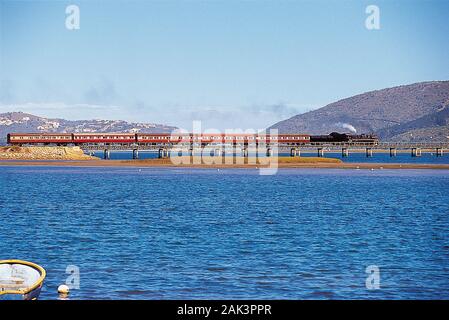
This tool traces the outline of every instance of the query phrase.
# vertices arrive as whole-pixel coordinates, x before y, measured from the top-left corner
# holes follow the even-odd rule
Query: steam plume
[[[337,123],[337,125],[342,127],[343,128],[350,130],[352,133],[356,133],[357,132],[356,128],[352,125],[347,123]]]

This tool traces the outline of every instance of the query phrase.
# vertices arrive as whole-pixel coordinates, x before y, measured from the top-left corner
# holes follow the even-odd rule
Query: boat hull
[[[0,300],[35,300],[39,297],[44,281],[46,274],[45,270],[41,266],[27,261],[17,260],[2,260],[0,263]]]

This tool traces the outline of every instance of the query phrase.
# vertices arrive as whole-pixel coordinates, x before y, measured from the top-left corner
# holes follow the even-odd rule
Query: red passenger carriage
[[[46,133],[39,134],[41,133],[12,133],[7,135],[7,143],[11,145],[39,144],[68,144],[73,143],[73,135],[69,133],[65,134],[66,133],[56,133],[50,134]]]
[[[8,134],[7,140],[9,145],[25,145],[40,144],[47,145],[51,144],[66,145],[70,144],[79,145],[91,144],[112,145],[128,144],[149,145],[153,145],[196,144],[206,145],[211,144],[239,144],[246,145],[275,143],[291,145],[298,145],[310,142],[310,135],[304,134],[287,134],[271,135],[259,134],[237,133],[228,134],[216,133],[204,133],[200,134],[184,133],[148,133],[144,134],[122,133],[53,133],[55,134],[45,133],[40,134],[34,133],[29,133],[15,134]]]
[[[79,134],[73,134],[73,142],[75,145],[84,144],[121,144],[136,143],[136,134],[109,133],[81,133]]]

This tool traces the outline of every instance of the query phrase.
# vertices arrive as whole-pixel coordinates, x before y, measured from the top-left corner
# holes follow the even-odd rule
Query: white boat
[[[39,296],[46,274],[45,270],[40,266],[31,262],[19,260],[0,260],[0,300],[36,300]]]

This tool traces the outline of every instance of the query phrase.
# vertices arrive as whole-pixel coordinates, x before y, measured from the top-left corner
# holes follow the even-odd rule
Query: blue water
[[[447,153],[437,157],[435,153],[422,153],[422,155],[418,157],[412,157],[410,153],[398,153],[396,157],[392,157],[387,153],[373,153],[373,156],[367,157],[365,153],[352,153],[347,157],[342,157],[340,153],[332,153],[328,152],[330,153],[325,153],[325,157],[336,158],[343,160],[343,162],[356,162],[363,163],[361,162],[378,163],[417,163],[440,164],[449,164],[449,155]],[[303,153],[302,156],[316,156],[316,153]]]
[[[45,267],[48,273],[41,299],[57,299],[56,287],[67,279],[66,267],[73,264],[80,269],[80,288],[72,290],[70,299],[185,299],[194,298],[223,299],[264,298],[283,299],[432,299],[449,299],[449,170],[395,170],[283,169],[275,176],[260,176],[255,169],[93,168],[30,167],[0,167],[0,258],[16,258],[34,261]],[[374,264],[380,268],[380,289],[368,290],[365,285],[366,267]]]
[[[399,153],[394,157],[390,157],[389,153],[374,153],[372,157],[367,157],[365,153],[352,153],[347,157],[342,157],[341,152],[326,152],[324,157],[337,158],[342,160],[345,162],[356,162],[360,163],[364,162],[375,163],[416,163],[439,164],[449,164],[449,153],[446,153],[441,156],[436,157],[436,153],[422,153],[422,156],[418,157],[412,157],[410,153]],[[110,159],[117,160],[132,159],[132,151],[112,151],[110,154]],[[153,151],[139,151],[139,159],[150,159],[158,157],[158,153]],[[317,156],[316,152],[303,152],[301,152],[301,157],[315,157]],[[94,155],[100,158],[103,158],[103,152],[95,152]],[[279,156],[285,157],[289,157],[290,153],[280,153]]]

